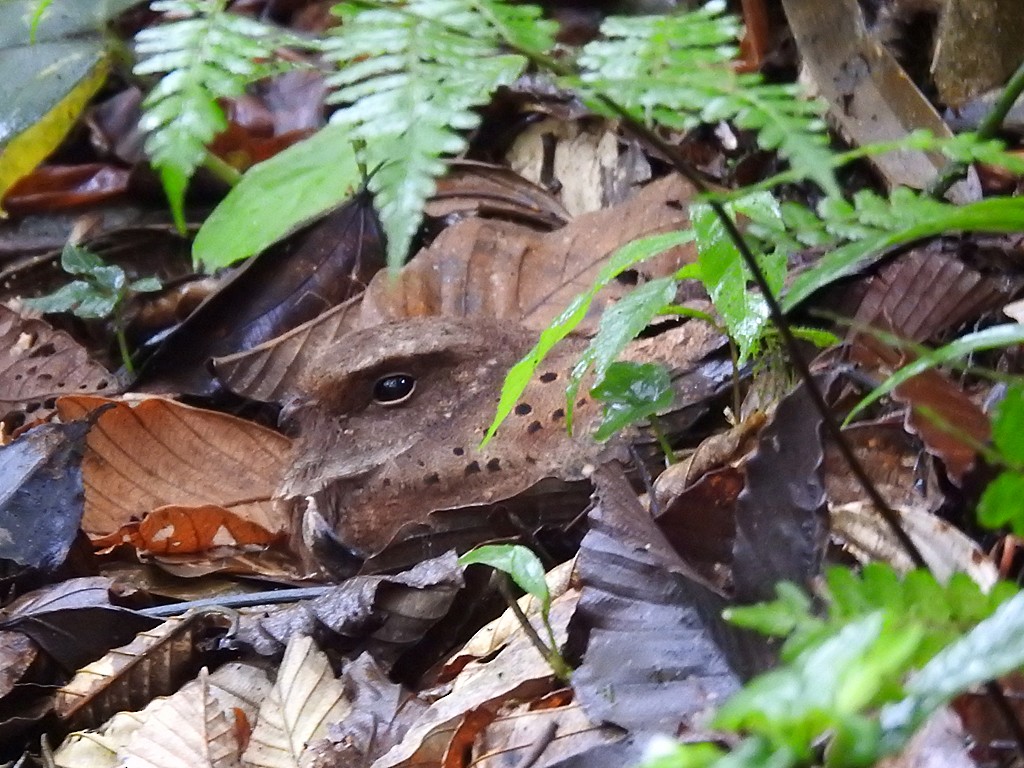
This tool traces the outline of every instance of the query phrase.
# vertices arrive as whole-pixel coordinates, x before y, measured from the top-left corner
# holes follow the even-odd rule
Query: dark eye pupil
[[[374,385],[373,394],[374,400],[382,404],[395,404],[403,401],[411,395],[415,387],[415,378],[407,374],[393,374],[381,378]]]

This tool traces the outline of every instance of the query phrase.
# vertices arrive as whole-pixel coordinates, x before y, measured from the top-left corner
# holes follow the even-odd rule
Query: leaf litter
[[[73,733],[56,752],[56,764],[133,766],[621,765],[639,762],[654,732],[712,738],[709,723],[718,705],[774,661],[774,649],[762,640],[724,622],[721,609],[733,604],[772,598],[776,581],[813,585],[830,558],[910,564],[825,440],[804,385],[789,386],[747,430],[728,428],[729,388],[765,374],[749,367],[733,372],[721,333],[682,312],[655,324],[625,351],[636,363],[665,362],[672,371],[673,402],[602,446],[590,440],[601,410],[585,388],[574,403],[576,430],[567,436],[564,390],[583,347],[630,286],[695,268],[697,252],[687,244],[639,267],[601,293],[565,347],[538,369],[538,379],[488,449],[479,448],[505,372],[577,295],[589,288],[616,249],[640,237],[687,228],[694,189],[674,173],[631,189],[665,158],[608,123],[547,123],[506,161],[538,175],[527,179],[506,167],[463,158],[440,180],[413,260],[396,273],[380,271],[385,243],[364,193],[336,196],[337,208],[303,230],[263,249],[158,345],[137,381],[108,370],[101,323],[88,328],[0,306],[0,406],[4,409],[0,555],[8,594],[20,595],[0,613],[0,740],[16,746],[0,760],[34,748],[39,736]],[[985,398],[992,388],[930,370],[894,390],[875,420],[846,430],[936,574],[966,573],[989,586],[1000,573],[962,517],[940,518],[987,470],[978,453],[991,434]],[[1019,275],[991,260],[1019,251],[1013,237],[965,235],[912,248],[809,305],[843,308],[853,319],[850,356],[864,377],[882,378],[912,353],[881,340],[877,332],[929,344],[996,311],[1020,292]],[[555,640],[577,668],[567,687],[553,673],[511,614],[488,624],[501,611],[484,577],[461,571],[451,551],[492,540],[529,542],[563,577],[550,611]],[[931,108],[910,118],[907,105],[927,103],[889,54],[871,55],[867,79],[827,90],[832,55],[811,40],[801,14],[791,16],[796,42],[844,134],[859,145],[865,127],[851,118],[851,102],[870,104],[882,131],[936,121]],[[42,170],[21,190],[48,189],[47,195],[11,194],[12,211],[36,212],[118,197],[129,187],[83,162],[74,174]],[[265,91],[248,115],[279,124],[262,137],[259,119],[245,122],[244,99],[221,140],[219,154],[273,152],[294,140]],[[261,581],[218,596],[206,607],[158,626],[159,590],[137,586],[193,578],[193,593],[225,572]],[[440,410],[382,408],[376,384],[389,377],[412,377],[420,400]],[[935,158],[923,152],[875,163],[888,184],[934,172]],[[822,387],[838,413],[863,382],[829,359]],[[685,471],[674,468],[645,488],[644,475],[660,473],[655,427],[691,452]],[[685,139],[705,167],[726,164],[730,148],[698,132]],[[707,294],[689,283],[676,292],[679,306],[708,312]],[[548,97],[525,90],[533,114],[560,114]],[[586,177],[589,182],[560,193],[551,173]],[[321,89],[299,131],[314,128],[323,112]],[[106,123],[112,144],[130,143],[130,129]],[[954,435],[923,414],[939,413],[959,428]],[[76,186],[101,185],[100,198],[79,198]],[[977,176],[954,194],[975,198]],[[1016,371],[1009,351],[995,363]],[[94,575],[121,567],[118,581]]]

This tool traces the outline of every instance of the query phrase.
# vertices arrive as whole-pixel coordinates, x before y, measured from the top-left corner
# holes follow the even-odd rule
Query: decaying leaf
[[[78,533],[83,511],[84,496],[81,463],[89,424],[80,422],[72,424],[45,424],[34,428],[11,444],[0,448],[0,543],[0,558],[22,567],[54,571],[63,564]]]
[[[787,580],[802,585],[821,572],[828,532],[823,472],[824,452],[820,437],[821,416],[807,392],[805,383],[801,383],[779,403],[774,418],[759,434],[757,448],[745,464],[746,482],[736,504],[736,536],[733,553],[733,577],[736,598],[743,603],[772,599],[776,582]],[[836,377],[834,373],[819,378],[819,386],[827,390]]]
[[[741,684],[734,669],[736,648],[720,615],[725,601],[680,559],[654,525],[621,472],[608,467],[595,473],[599,502],[590,513],[591,529],[585,538],[577,561],[583,593],[571,626],[570,643],[583,649],[583,661],[572,677],[575,693],[591,721],[614,723],[629,730],[675,732],[683,723],[694,723],[698,714],[718,705]]]
[[[425,633],[446,615],[463,584],[462,571],[453,552],[441,557],[420,563],[408,571],[391,576],[358,576],[347,580],[321,597],[304,604],[283,607],[264,616],[244,616],[239,626],[238,639],[263,655],[279,654],[296,634],[330,638],[333,646],[348,650],[369,651],[380,664],[387,666],[422,638]]]
[[[212,694],[209,687],[208,674],[204,669],[200,674],[197,686],[185,688],[162,702],[130,739],[123,753],[123,765],[127,768],[240,768],[240,744],[232,713],[228,712]]]
[[[369,767],[373,761],[397,743],[428,707],[426,702],[390,680],[369,654],[363,654],[346,666],[340,680],[352,704],[349,713],[337,722],[329,724],[327,737],[311,744],[306,752],[309,768],[330,768],[341,765],[351,768]]]
[[[152,397],[133,406],[120,401],[101,415],[89,433],[83,467],[86,501],[82,527],[96,543],[117,544],[125,537],[137,536],[137,542],[149,551],[198,551],[199,544],[266,544],[264,533],[279,537],[289,530],[288,516],[273,499],[274,486],[284,470],[291,442],[280,434],[235,417]],[[63,398],[57,406],[63,420],[78,419],[106,401],[98,398]],[[253,540],[236,538],[246,526],[259,535]],[[162,507],[172,507],[161,511],[151,524],[144,518]],[[204,536],[196,527],[197,521],[208,529]],[[205,520],[201,511],[215,505]],[[182,507],[191,508],[192,519],[183,513]]]
[[[218,291],[197,308],[165,342],[155,357],[148,362],[142,373],[146,391],[181,391],[193,394],[211,395],[218,387],[207,366],[209,359],[246,350],[288,331],[359,293],[384,263],[384,250],[381,230],[368,193],[363,192],[303,232],[255,257]]]
[[[97,727],[118,711],[141,709],[155,697],[170,695],[197,672],[199,655],[195,644],[204,627],[209,626],[210,618],[195,613],[183,618],[173,618],[154,628],[140,633],[127,645],[111,650],[102,658],[80,669],[72,679],[57,692],[54,711],[70,731]],[[223,623],[226,617],[217,615]]]
[[[111,580],[101,577],[85,577],[72,579],[28,593],[6,607],[0,615],[0,629],[22,632],[30,637],[65,669],[72,671],[101,656],[111,648],[125,644],[139,632],[150,629],[159,624],[159,620],[111,604],[109,594]]]
[[[325,654],[319,650],[310,636],[296,635],[289,642],[274,685],[261,707],[249,744],[242,757],[245,764],[257,768],[298,768],[303,754],[310,743],[325,736],[329,725],[342,719],[351,712],[352,705],[340,680],[336,679]]]
[[[42,320],[24,318],[0,304],[0,408],[3,412],[0,416],[7,422],[13,413],[36,419],[46,418],[51,412],[57,397],[70,394],[113,394],[117,388],[116,378],[105,368],[91,359],[87,351],[65,332],[56,330]]]

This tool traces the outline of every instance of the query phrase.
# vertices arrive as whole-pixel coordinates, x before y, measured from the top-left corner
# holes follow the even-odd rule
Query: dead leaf
[[[717,706],[741,685],[729,645],[727,629],[720,615],[725,603],[671,548],[642,506],[622,473],[609,466],[595,473],[598,503],[590,513],[591,529],[584,538],[577,564],[583,590],[579,608],[569,629],[571,646],[583,648],[583,661],[572,677],[574,693],[592,722],[610,722],[632,731],[662,731],[675,734],[682,725],[695,722],[700,714]]]
[[[0,558],[22,567],[53,571],[63,565],[78,534],[83,512],[84,495],[81,463],[89,424],[83,422],[71,424],[43,424],[20,436],[14,443],[0,448],[0,539]]]
[[[822,468],[824,458],[820,432],[822,418],[806,390],[807,384],[801,383],[779,403],[773,418],[760,432],[755,450],[745,464],[746,482],[736,504],[736,535],[733,553],[733,577],[736,599],[741,602],[755,602],[773,599],[776,582],[789,581],[804,586],[821,571],[828,532],[826,501]],[[818,377],[817,386],[827,392],[837,375],[833,373]]]
[[[849,141],[856,146],[902,139],[910,129],[927,129],[935,136],[948,137],[952,134],[932,105],[917,88],[892,55],[867,33],[861,9],[856,0],[836,0],[823,4],[811,4],[798,0],[783,0],[783,6],[803,62],[818,92],[830,105],[829,115]],[[872,156],[871,160],[891,188],[902,185],[923,190],[947,162],[940,153],[927,154],[917,149]],[[970,182],[962,182],[951,189],[949,196],[954,202],[965,203],[980,198],[980,187],[975,173]]]
[[[250,349],[315,317],[361,292],[371,276],[384,265],[383,237],[368,194],[363,192],[307,229],[255,257],[217,292],[200,305],[163,344],[157,354],[146,363],[141,375],[146,391],[171,391],[210,395],[218,388],[207,366],[209,359]]]
[[[289,531],[289,517],[273,499],[273,489],[287,462],[291,441],[277,433],[246,420],[153,397],[133,406],[121,401],[100,416],[89,434],[83,467],[86,501],[82,527],[95,541],[109,545],[121,541],[124,526],[141,523],[146,516],[161,507],[188,507],[202,509],[215,505],[231,512],[235,518],[275,536]],[[58,405],[62,420],[79,419],[106,401],[98,398],[63,398]],[[168,538],[167,522],[158,522],[156,530],[143,540],[151,544]],[[221,522],[206,541],[216,541]],[[163,518],[180,512],[171,508]]]
[[[57,692],[53,709],[69,731],[97,727],[118,711],[142,709],[153,697],[170,695],[197,672],[200,665],[196,643],[204,629],[210,626],[209,618],[194,614],[184,618],[173,618],[152,629],[139,633],[129,644],[113,650],[100,659],[80,669],[72,679]]]
[[[84,577],[71,579],[27,593],[7,606],[0,615],[0,629],[22,632],[30,637],[66,670],[73,671],[106,653],[110,648],[125,644],[139,632],[150,629],[159,624],[159,620],[110,604],[110,580],[102,577]]]
[[[232,717],[210,692],[206,669],[200,673],[198,686],[185,688],[164,701],[132,736],[123,753],[124,768],[240,768],[240,746]]]
[[[326,656],[308,636],[296,635],[290,640],[277,675],[277,680],[262,705],[249,744],[242,757],[244,764],[256,768],[298,768],[302,763],[303,754],[310,743],[326,735],[328,725],[343,719],[351,712],[352,706],[341,683],[334,675]]]
[[[321,597],[303,604],[282,607],[262,615],[244,615],[239,624],[238,641],[265,655],[277,655],[297,634],[331,638],[333,648],[370,652],[379,663],[389,668],[394,661],[415,644],[448,612],[463,583],[462,571],[453,552],[441,557],[420,563],[409,571],[389,576],[356,576],[333,588]]]

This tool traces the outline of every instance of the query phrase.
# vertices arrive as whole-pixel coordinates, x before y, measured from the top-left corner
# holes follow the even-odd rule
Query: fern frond
[[[462,133],[477,127],[481,118],[473,109],[487,102],[496,87],[514,81],[528,62],[522,55],[503,53],[503,41],[507,34],[516,46],[529,48],[550,46],[552,26],[538,21],[539,10],[527,6],[511,7],[494,0],[411,0],[403,3],[384,3],[367,10],[358,3],[346,3],[334,8],[343,20],[326,44],[326,55],[341,67],[327,82],[335,90],[329,100],[348,105],[332,115],[332,122],[349,126],[351,138],[366,143],[362,158],[368,167],[381,167],[369,182],[387,236],[389,264],[400,265],[421,219],[423,204],[435,188],[435,181],[446,169],[441,157],[463,151],[468,142]]]
[[[178,20],[141,31],[136,37],[136,51],[142,58],[133,71],[139,75],[166,73],[143,103],[144,112],[140,126],[148,135],[145,147],[162,178],[177,219],[181,214],[181,205],[187,181],[206,156],[206,146],[227,124],[217,99],[241,95],[248,84],[288,68],[273,54],[276,48],[295,41],[286,31],[225,11],[225,0],[163,0],[152,3],[152,10],[173,14]]]
[[[610,17],[601,25],[602,38],[585,46],[579,58],[580,76],[564,79],[565,84],[582,90],[591,109],[614,116],[600,96],[605,95],[627,109],[636,119],[682,129],[728,119],[739,127],[757,132],[759,145],[785,156],[799,175],[816,181],[827,193],[838,195],[822,114],[823,108],[820,102],[800,99],[795,86],[764,83],[758,75],[737,75],[732,68],[740,25],[734,17],[724,14],[724,3],[714,2],[699,10],[674,16]]]

